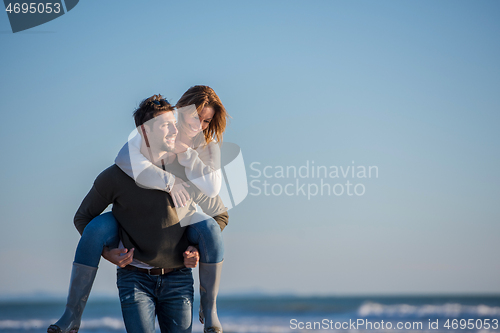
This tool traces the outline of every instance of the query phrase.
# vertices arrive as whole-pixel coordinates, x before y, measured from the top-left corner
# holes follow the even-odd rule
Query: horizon
[[[453,293],[429,294],[337,294],[311,294],[307,295],[303,294],[281,293],[270,293],[248,292],[249,293],[233,294],[222,293],[217,297],[225,300],[238,299],[273,299],[284,299],[288,298],[293,299],[363,299],[375,298],[396,299],[412,298],[414,299],[437,298],[450,298],[463,299],[468,298],[472,299],[477,298],[492,298],[490,299],[500,298],[500,293],[496,294],[482,293],[475,294],[469,293],[457,294]],[[66,301],[67,294],[62,293],[56,295],[52,293],[42,293],[7,295],[0,296],[0,302],[9,303],[39,302],[43,303],[47,302],[49,303],[54,302],[58,303]],[[105,302],[114,301],[119,302],[118,295],[99,293],[95,294],[91,293],[91,297],[89,297],[89,302]],[[199,295],[195,294],[195,300],[199,300]]]

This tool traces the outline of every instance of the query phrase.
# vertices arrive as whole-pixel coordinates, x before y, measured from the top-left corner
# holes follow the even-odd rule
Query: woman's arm
[[[149,161],[146,157],[141,154],[140,149],[142,140],[139,134],[131,139],[123,146],[115,160],[115,164],[124,172],[129,176],[135,180],[137,184],[149,189],[156,189],[168,192],[171,190],[174,185],[176,179],[174,175],[157,167]]]
[[[216,197],[221,189],[222,175],[220,168],[220,162],[221,158],[219,145],[215,141],[211,141],[209,144],[196,148],[196,150],[189,148],[185,152],[177,154],[178,160],[181,165],[185,167],[185,172],[188,179],[204,194],[210,197]]]

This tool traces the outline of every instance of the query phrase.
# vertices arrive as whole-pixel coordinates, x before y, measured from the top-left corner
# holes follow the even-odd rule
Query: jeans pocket
[[[184,275],[192,275],[192,269],[190,268],[185,267],[180,269],[179,268],[178,272]]]
[[[117,267],[117,278],[116,283],[117,281],[117,286],[126,280],[127,280],[127,278],[130,274],[128,273],[132,273],[130,271],[123,269],[119,267]]]

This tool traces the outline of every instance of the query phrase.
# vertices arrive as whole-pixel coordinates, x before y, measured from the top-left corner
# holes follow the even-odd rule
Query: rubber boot
[[[77,263],[73,263],[66,309],[62,317],[55,324],[50,326],[47,330],[48,333],[76,333],[79,329],[81,321],[81,317],[94,281],[97,271],[97,267],[88,266]]]
[[[222,333],[223,331],[217,315],[216,300],[219,288],[221,272],[223,261],[214,264],[202,263],[199,264],[200,295],[200,312],[199,314],[201,323],[204,324],[204,333]]]

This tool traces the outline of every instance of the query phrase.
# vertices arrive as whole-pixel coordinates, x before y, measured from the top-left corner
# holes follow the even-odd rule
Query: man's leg
[[[148,275],[143,273],[130,271],[118,268],[117,273],[117,282],[123,317],[127,333],[155,333],[155,304],[154,295],[157,284],[157,277]]]
[[[157,298],[158,296],[157,312],[160,328],[162,333],[190,333],[192,329],[192,317],[193,311],[192,307],[194,290],[192,273],[190,268],[183,268],[161,276],[161,284],[158,290]]]

